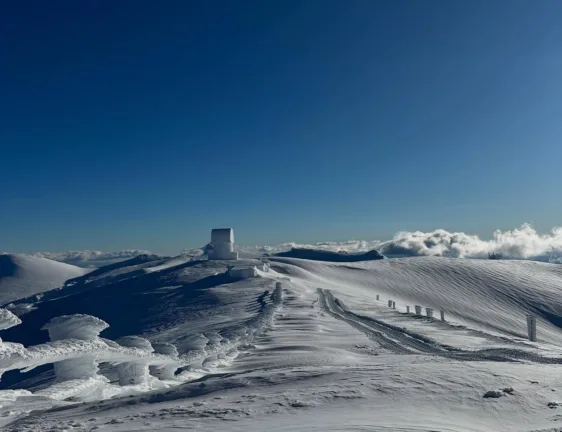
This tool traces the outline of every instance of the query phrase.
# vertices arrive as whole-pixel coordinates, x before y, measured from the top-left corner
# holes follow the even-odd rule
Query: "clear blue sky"
[[[305,1],[182,1],[11,1],[3,2],[0,9],[0,251],[145,248],[166,252],[207,242],[212,227],[232,226],[242,244],[271,244],[276,242],[390,238],[396,230],[455,229],[488,237],[495,228],[514,228],[526,220],[542,231],[562,223],[562,2],[558,0],[432,1]]]

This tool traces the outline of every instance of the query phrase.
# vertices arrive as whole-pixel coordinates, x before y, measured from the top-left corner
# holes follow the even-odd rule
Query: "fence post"
[[[388,300],[388,307],[390,307],[391,309],[392,305],[392,300]]]
[[[377,293],[376,298],[377,302],[379,300],[379,296]]]
[[[423,315],[422,314],[422,307],[418,305],[415,305],[415,314],[419,316]]]
[[[444,322],[445,322],[445,312],[442,308],[440,311],[441,321]]]
[[[536,333],[536,317],[530,314],[527,317],[528,337],[530,341],[535,341],[537,340]]]
[[[393,300],[392,304],[392,308],[395,309],[396,309],[396,304]]]
[[[410,307],[408,304],[406,307],[406,313],[410,314],[408,313],[410,313]]]
[[[426,313],[427,317],[432,318],[433,316],[433,312],[435,311],[431,308],[426,308]]]

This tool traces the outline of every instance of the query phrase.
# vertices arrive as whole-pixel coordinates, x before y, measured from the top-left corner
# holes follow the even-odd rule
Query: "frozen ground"
[[[147,256],[79,277],[60,290],[50,292],[20,317],[23,323],[2,332],[2,340],[32,346],[47,342],[47,334],[39,329],[54,316],[81,313],[97,316],[110,324],[99,343],[132,334],[146,337],[153,343],[174,343],[185,366],[172,381],[152,380],[143,386],[118,386],[111,362],[101,364],[100,378],[56,383],[51,366],[39,367],[27,373],[6,372],[0,383],[0,426],[6,431],[150,431],[207,430],[262,431],[267,429],[287,431],[507,431],[559,430],[562,426],[562,379],[559,372],[562,361],[562,334],[558,328],[562,314],[562,265],[519,261],[481,261],[439,258],[412,258],[341,264],[271,257],[271,270],[251,279],[232,281],[225,272],[229,262],[190,261],[188,257],[162,258]],[[538,343],[526,340],[526,313],[538,315]],[[435,308],[435,320],[405,313],[407,304]],[[282,282],[283,296],[273,296],[276,282]],[[445,309],[447,322],[439,322],[439,308]],[[387,306],[388,299],[396,301],[396,310]],[[241,264],[254,265],[259,261],[245,259]]]

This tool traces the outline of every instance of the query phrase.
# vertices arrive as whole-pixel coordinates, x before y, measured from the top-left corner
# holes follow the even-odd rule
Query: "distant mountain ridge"
[[[323,250],[303,248],[293,248],[288,251],[275,254],[274,256],[280,257],[297,258],[311,260],[331,262],[351,262],[368,261],[384,259],[385,257],[376,250],[373,250],[362,253],[335,252]]]

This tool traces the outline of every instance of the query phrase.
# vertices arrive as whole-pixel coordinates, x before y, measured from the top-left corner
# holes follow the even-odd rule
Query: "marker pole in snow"
[[[441,321],[444,322],[445,322],[445,312],[442,308],[440,311]]]
[[[376,298],[377,302],[379,300],[379,296],[377,293]]]
[[[537,340],[536,335],[536,317],[532,315],[527,315],[527,317],[528,337],[530,341],[535,341]]]
[[[392,308],[395,309],[396,309],[396,304],[393,300],[392,302]]]
[[[408,313],[410,313],[410,307],[408,304],[406,307],[406,313],[410,314]]]
[[[388,307],[391,308],[392,306],[392,300],[388,300]]]

